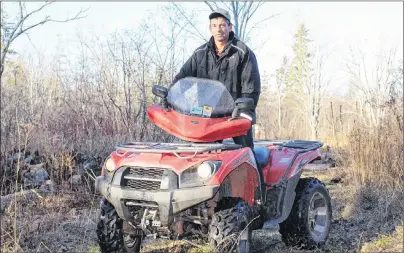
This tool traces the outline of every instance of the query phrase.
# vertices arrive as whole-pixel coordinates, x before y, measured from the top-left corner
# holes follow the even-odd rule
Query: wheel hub
[[[313,237],[318,238],[322,237],[325,231],[326,231],[326,227],[328,216],[327,217],[328,209],[325,198],[321,193],[316,192],[312,197],[310,201],[308,213],[308,221],[311,234],[312,233]]]

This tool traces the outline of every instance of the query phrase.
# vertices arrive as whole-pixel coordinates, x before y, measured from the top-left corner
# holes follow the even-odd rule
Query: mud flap
[[[295,189],[300,179],[301,175],[303,171],[300,171],[300,172],[288,179],[287,183],[285,188],[282,188],[279,194],[277,208],[279,213],[279,210],[281,214],[280,217],[265,222],[264,227],[266,227],[279,224],[280,223],[287,219],[292,208],[295,198],[296,194]]]

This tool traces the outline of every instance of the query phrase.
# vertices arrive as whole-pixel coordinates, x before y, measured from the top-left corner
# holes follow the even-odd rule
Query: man
[[[173,84],[180,79],[191,76],[194,77],[211,79],[220,81],[225,85],[231,94],[234,100],[241,97],[245,97],[252,98],[256,108],[260,93],[260,76],[255,55],[243,42],[234,37],[230,15],[228,11],[222,9],[218,9],[209,14],[210,24],[209,26],[212,36],[208,42],[195,50],[193,54],[184,65],[174,79]],[[234,143],[253,148],[253,139],[252,128],[250,128],[246,136],[234,137]],[[247,117],[252,121],[252,125],[256,123],[255,109],[251,112],[247,113]]]

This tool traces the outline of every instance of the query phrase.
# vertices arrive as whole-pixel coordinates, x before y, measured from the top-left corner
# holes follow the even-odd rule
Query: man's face
[[[228,23],[228,22],[225,18],[221,17],[217,17],[210,20],[210,30],[215,40],[216,41],[225,42],[228,40],[230,31],[232,30],[232,25]]]

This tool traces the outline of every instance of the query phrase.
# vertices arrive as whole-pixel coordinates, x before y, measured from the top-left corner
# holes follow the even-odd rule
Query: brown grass
[[[372,209],[373,213],[372,217],[381,221],[398,216],[402,216],[402,210],[404,210],[403,185],[404,181],[404,166],[403,162],[404,156],[403,154],[404,148],[402,132],[399,129],[396,121],[392,120],[375,130],[357,129],[351,134],[350,157],[350,167],[352,168],[349,172],[349,177],[355,187],[355,191],[357,203],[366,209]]]
[[[96,225],[99,197],[88,193],[83,189],[82,193],[74,192],[67,192],[49,197],[38,198],[34,200],[29,200],[19,199],[16,210],[12,204],[1,214],[1,252],[58,252],[62,251],[73,252],[87,252],[90,247],[96,245],[95,229]],[[16,233],[17,237],[12,236]]]
[[[364,244],[361,248],[360,252],[403,252],[404,248],[403,247],[403,237],[404,239],[403,230],[403,225],[398,225],[400,226],[397,226],[393,234],[389,235],[381,235],[377,240],[367,243]]]

